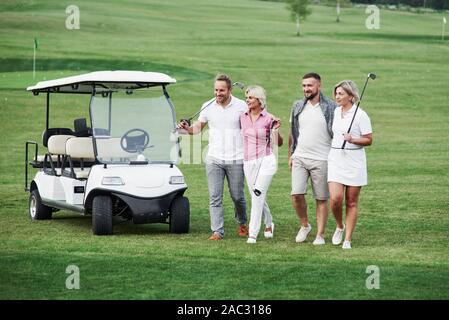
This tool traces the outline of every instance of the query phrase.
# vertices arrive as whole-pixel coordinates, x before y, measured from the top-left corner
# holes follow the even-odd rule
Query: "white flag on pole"
[[[446,24],[447,22],[445,17],[443,17],[443,23]]]

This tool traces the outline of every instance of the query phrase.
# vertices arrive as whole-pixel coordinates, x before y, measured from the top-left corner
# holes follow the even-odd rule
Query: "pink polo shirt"
[[[240,119],[242,138],[243,136],[244,157],[244,161],[254,160],[272,154],[271,142],[267,147],[267,143],[273,118],[274,117],[265,110],[263,110],[255,122],[253,123],[248,109],[246,112],[241,114]]]

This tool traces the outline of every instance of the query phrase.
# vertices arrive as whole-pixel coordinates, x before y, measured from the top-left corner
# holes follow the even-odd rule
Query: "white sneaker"
[[[343,244],[342,248],[345,249],[351,249],[351,242],[349,241],[344,241]]]
[[[265,228],[264,233],[264,237],[267,238],[273,238],[274,228],[274,223],[272,223],[271,226],[271,232],[268,228],[268,231],[266,231],[267,229],[267,227]]]
[[[315,240],[313,241],[313,245],[324,245],[325,243],[325,239],[321,236],[317,236]]]
[[[247,240],[247,244],[256,244],[257,240],[255,238],[249,237]]]
[[[339,245],[342,241],[343,234],[345,229],[345,227],[344,225],[342,229],[341,229],[337,227],[333,235],[332,240],[333,245]]]
[[[312,228],[310,224],[308,224],[308,227],[303,227],[302,225],[295,239],[297,243],[300,243],[305,241],[309,233],[311,232]]]

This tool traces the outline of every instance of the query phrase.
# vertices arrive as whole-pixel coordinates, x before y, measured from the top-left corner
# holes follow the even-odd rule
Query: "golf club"
[[[349,128],[347,132],[349,135],[349,133],[351,129],[356,115],[360,104],[362,100],[365,89],[367,85],[369,79],[375,80],[376,76],[374,73],[369,73],[367,76],[360,98],[357,104],[357,106],[351,121]],[[347,140],[345,140],[342,145],[341,149],[344,149],[346,144]]]
[[[254,184],[253,182],[254,187],[253,191],[256,196],[260,196],[262,192],[260,190],[256,189],[256,184],[259,174],[261,166],[265,157],[266,156],[264,156],[261,161],[258,167],[258,168],[255,179],[254,180]],[[278,122],[273,119],[272,120],[267,140],[267,143],[264,150],[266,151],[266,149],[270,143],[271,142],[271,138],[272,130],[276,122]]]
[[[202,111],[212,104],[216,99],[215,97],[213,98],[207,102],[208,103],[197,112],[193,115],[187,119],[183,119],[179,120],[182,122],[186,122],[190,127],[191,125],[191,120],[196,116]],[[245,87],[245,85],[243,83],[239,82],[234,82],[232,85],[232,87],[237,87],[243,90]]]
[[[235,82],[231,85],[234,87],[235,86],[242,90],[246,87],[245,86],[243,83],[239,82]]]

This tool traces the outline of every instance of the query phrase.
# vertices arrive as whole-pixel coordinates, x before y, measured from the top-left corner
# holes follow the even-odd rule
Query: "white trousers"
[[[272,216],[266,202],[266,198],[269,186],[277,169],[276,155],[272,154],[271,155],[260,158],[254,160],[244,161],[244,170],[245,176],[251,197],[251,210],[249,228],[249,237],[257,238],[257,236],[260,230],[262,215],[266,227],[271,227],[272,223]],[[258,190],[261,192],[258,197],[254,192],[254,190]]]

